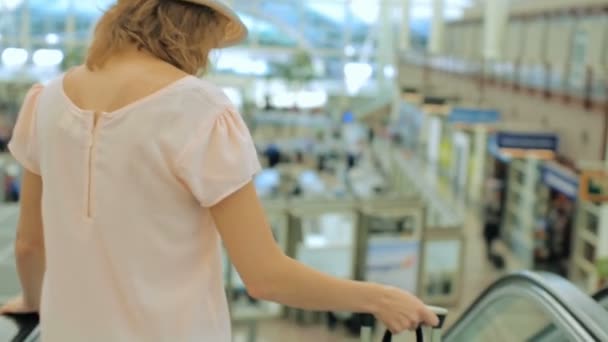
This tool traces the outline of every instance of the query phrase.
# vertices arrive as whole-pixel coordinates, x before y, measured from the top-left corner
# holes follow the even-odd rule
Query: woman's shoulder
[[[211,110],[221,110],[232,109],[233,105],[221,87],[209,81],[192,76],[188,78],[187,87],[187,91],[182,94],[186,97],[186,104],[194,107],[193,109],[198,110],[201,108],[205,108]]]
[[[23,99],[23,105],[27,105],[29,103],[36,104],[33,106],[37,108],[40,107],[47,108],[50,106],[54,105],[63,98],[62,94],[63,94],[61,86],[62,85],[60,76],[45,82],[39,82],[33,83],[26,93]],[[40,105],[41,101],[45,104]]]
[[[194,128],[207,127],[212,127],[219,123],[229,124],[232,126],[239,126],[242,119],[241,115],[221,88],[215,84],[192,76],[183,80],[179,89],[174,95],[170,95],[171,100],[167,101],[171,115],[166,117],[171,119],[172,125],[178,132],[185,132]]]

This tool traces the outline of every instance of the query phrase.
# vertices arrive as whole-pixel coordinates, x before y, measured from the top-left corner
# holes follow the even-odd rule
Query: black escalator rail
[[[492,302],[497,293],[505,293],[504,289],[528,289],[533,288],[539,292],[538,304],[542,305],[548,299],[559,304],[561,309],[569,315],[568,319],[573,319],[579,325],[596,341],[603,342],[608,341],[608,315],[594,299],[584,293],[571,283],[565,279],[553,274],[522,271],[510,275],[501,279],[485,290],[464,313],[458,321],[445,334],[445,341],[454,340],[452,336],[462,329],[466,329],[467,322],[471,322],[468,318],[475,318],[486,306],[488,302]],[[542,329],[538,335],[546,335],[548,329]],[[602,294],[608,297],[608,289]]]
[[[607,310],[608,310],[608,288],[604,288],[606,289],[601,290],[594,295],[593,298],[603,307]]]
[[[14,336],[11,336],[9,342],[30,342],[35,340],[37,333],[39,322],[39,318],[38,314],[12,314],[8,315],[0,316],[1,319],[7,319],[13,322],[17,328],[18,333]]]

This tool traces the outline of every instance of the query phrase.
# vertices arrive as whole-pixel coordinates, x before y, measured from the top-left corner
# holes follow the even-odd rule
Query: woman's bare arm
[[[211,209],[212,214],[232,261],[252,296],[260,299],[274,301],[290,306],[304,309],[324,311],[343,311],[373,313],[395,331],[406,329],[421,323],[436,324],[436,317],[415,297],[399,290],[379,285],[339,279],[321,273],[285,256],[277,245],[273,237],[263,209],[252,184],[249,184]]]
[[[20,214],[18,223],[16,240],[15,245],[15,255],[17,264],[17,268],[23,291],[23,298],[27,307],[35,311],[39,309],[42,283],[45,270],[45,250],[43,232],[43,227],[41,210],[42,188],[42,181],[41,177],[26,170],[22,178]]]

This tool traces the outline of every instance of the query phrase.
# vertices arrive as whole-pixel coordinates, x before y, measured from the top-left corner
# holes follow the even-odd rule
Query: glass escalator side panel
[[[594,300],[565,279],[549,273],[536,273],[524,271],[503,278],[486,290],[454,325],[446,332],[445,341],[457,341],[530,342],[549,342],[574,341],[578,342],[597,341],[608,341],[608,316],[603,308]],[[596,296],[596,301],[601,299]]]
[[[525,341],[534,342],[541,342],[550,341],[555,342],[570,341],[568,333],[559,329],[552,323],[553,319],[549,313],[539,306],[525,297],[518,297],[512,298],[505,297],[497,300],[491,305],[486,306],[469,325],[458,334],[450,337],[451,341],[459,341],[482,342],[486,341],[501,342]],[[551,327],[546,333],[547,327]]]

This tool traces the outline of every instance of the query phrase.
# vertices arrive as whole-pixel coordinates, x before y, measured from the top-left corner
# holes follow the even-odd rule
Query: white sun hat
[[[225,47],[238,44],[239,43],[246,39],[248,32],[247,28],[235,11],[228,6],[225,1],[219,0],[180,0],[186,2],[209,7],[225,17],[229,20],[224,36],[220,43],[220,47]]]

